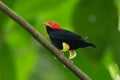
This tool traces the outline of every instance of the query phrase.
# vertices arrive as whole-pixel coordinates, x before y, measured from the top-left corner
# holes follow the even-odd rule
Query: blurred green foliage
[[[46,34],[45,29],[41,23],[50,20],[54,20],[60,24],[64,29],[67,29],[77,33],[84,37],[88,37],[88,40],[96,44],[97,48],[95,49],[90,48],[82,49],[78,49],[77,52],[78,53],[77,57],[73,60],[74,64],[75,64],[79,67],[94,80],[120,80],[120,48],[119,50],[120,44],[120,32],[118,31],[120,10],[120,2],[119,0],[113,1],[115,0],[31,0],[27,1],[23,0],[1,0],[4,2],[11,8],[20,15],[24,18],[30,23],[45,36],[45,38],[49,40],[47,35]],[[16,23],[3,13],[0,10],[0,80],[80,80],[62,64],[55,58],[41,45],[36,41],[23,29]]]

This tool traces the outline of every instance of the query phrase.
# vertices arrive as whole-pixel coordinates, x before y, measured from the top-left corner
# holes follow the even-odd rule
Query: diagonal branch
[[[61,53],[52,45],[38,32],[35,28],[20,16],[12,10],[6,5],[1,1],[0,2],[0,10],[2,11],[10,17],[19,24],[22,26],[20,27],[22,27],[27,31],[40,43],[46,48],[60,61],[70,70],[80,79],[83,80],[91,80],[89,77],[76,66],[72,63],[71,63],[69,59],[68,60],[65,56],[61,55],[63,54]]]

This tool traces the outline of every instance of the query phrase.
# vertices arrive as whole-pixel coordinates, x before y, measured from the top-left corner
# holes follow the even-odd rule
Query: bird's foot
[[[73,60],[71,59],[69,59],[69,63],[70,61],[73,65]]]
[[[64,53],[64,51],[62,50],[58,51],[61,53]]]
[[[63,55],[64,55],[64,51],[62,50],[58,51]]]

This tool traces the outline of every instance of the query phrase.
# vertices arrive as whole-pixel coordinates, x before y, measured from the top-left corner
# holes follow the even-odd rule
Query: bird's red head
[[[45,23],[44,24],[44,25],[49,27],[53,29],[54,30],[62,29],[61,28],[61,26],[57,23],[54,21],[51,20]]]

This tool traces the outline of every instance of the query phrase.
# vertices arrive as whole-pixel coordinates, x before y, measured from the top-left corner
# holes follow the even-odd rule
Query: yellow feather
[[[64,51],[64,52],[69,50],[70,48],[69,44],[65,43],[64,41],[62,44],[63,48],[62,51]]]
[[[76,55],[77,55],[75,50],[70,50],[69,53],[70,51],[69,59],[74,59],[72,58],[76,57]]]

